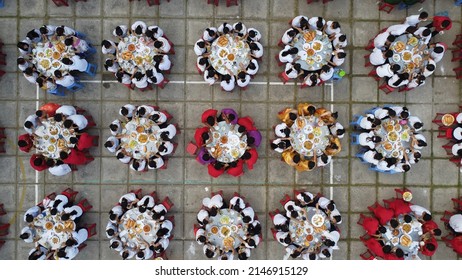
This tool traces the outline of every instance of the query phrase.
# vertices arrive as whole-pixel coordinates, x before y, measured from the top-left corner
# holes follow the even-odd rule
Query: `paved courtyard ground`
[[[307,5],[305,0],[241,0],[240,5],[227,8],[222,0],[219,7],[206,4],[206,0],[162,0],[162,6],[147,7],[145,1],[107,0],[90,0],[58,8],[49,0],[6,0],[6,7],[0,10],[0,34],[7,56],[6,75],[0,79],[0,126],[6,127],[8,138],[5,154],[0,155],[0,202],[5,204],[8,215],[0,220],[12,224],[5,246],[0,250],[0,259],[26,259],[30,246],[19,239],[23,212],[46,194],[71,186],[92,203],[94,208],[84,218],[85,223],[98,223],[99,233],[87,241],[88,246],[78,255],[77,259],[121,259],[110,248],[104,232],[108,217],[107,213],[121,195],[132,189],[142,188],[146,194],[154,190],[162,197],[169,196],[174,203],[175,237],[167,250],[170,259],[204,259],[202,248],[194,240],[192,229],[202,198],[221,188],[227,196],[238,190],[257,211],[264,229],[264,240],[252,254],[252,259],[281,259],[284,248],[272,239],[268,211],[280,208],[279,201],[285,193],[300,189],[332,195],[342,214],[340,250],[335,252],[334,259],[357,259],[365,249],[359,240],[362,230],[356,223],[361,212],[376,201],[394,196],[394,188],[404,186],[413,190],[414,202],[430,209],[437,223],[443,228],[439,219],[444,211],[452,208],[451,198],[462,195],[460,171],[449,160],[441,146],[446,143],[437,137],[436,127],[430,123],[436,112],[456,111],[461,103],[460,84],[452,70],[459,63],[452,63],[450,50],[425,86],[407,94],[397,92],[387,95],[378,91],[378,83],[367,75],[369,69],[364,68],[365,44],[382,28],[402,21],[406,15],[418,13],[423,9],[431,14],[447,10],[454,22],[451,30],[439,38],[449,46],[461,29],[461,8],[453,6],[453,0],[428,0],[407,10],[397,10],[389,14],[378,11],[376,0],[336,0],[325,5],[318,3]],[[150,92],[129,91],[119,84],[100,82],[113,80],[112,76],[101,71],[104,59],[99,53],[90,60],[99,65],[98,74],[92,83],[87,83],[84,90],[63,98],[40,93],[36,101],[36,88],[16,72],[17,41],[25,37],[27,31],[45,24],[65,24],[87,34],[87,38],[98,47],[103,38],[112,38],[112,29],[119,24],[128,24],[136,20],[159,25],[175,45],[174,66],[168,77],[172,82],[163,89]],[[430,146],[423,151],[423,159],[407,174],[383,175],[371,171],[354,156],[357,148],[350,146],[348,136],[342,140],[343,150],[330,168],[309,173],[297,173],[279,160],[278,154],[269,148],[268,141],[274,137],[272,126],[277,124],[276,113],[284,107],[307,101],[330,107],[339,112],[339,122],[347,126],[352,116],[377,105],[390,104],[405,105],[425,122],[424,133]],[[50,101],[82,107],[92,114],[97,124],[92,133],[100,135],[100,147],[91,150],[96,160],[66,177],[53,177],[45,172],[37,175],[29,165],[29,155],[20,152],[15,145],[17,135],[24,133],[22,127],[25,117],[35,111],[37,101],[41,104]],[[322,87],[302,89],[294,85],[280,85],[277,74],[282,71],[273,57],[281,49],[276,45],[291,18],[300,14],[339,21],[349,41],[347,60],[344,67],[348,75],[342,81]],[[225,176],[213,180],[204,168],[183,150],[199,124],[201,112],[210,107],[216,108],[235,107],[241,115],[250,115],[265,138],[258,150],[260,157],[254,169],[238,179]],[[181,134],[177,136],[178,148],[167,169],[154,172],[134,173],[101,146],[109,135],[108,124],[117,117],[118,108],[125,103],[140,104],[156,104],[171,113],[181,129]],[[248,27],[255,27],[261,32],[265,53],[255,83],[243,92],[223,93],[218,85],[212,87],[195,81],[203,81],[196,71],[193,46],[205,27],[241,20]],[[441,242],[434,259],[457,259],[456,255]]]

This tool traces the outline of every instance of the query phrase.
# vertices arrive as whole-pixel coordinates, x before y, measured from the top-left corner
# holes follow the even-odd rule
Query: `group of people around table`
[[[58,95],[64,95],[63,90],[65,88],[75,91],[75,88],[80,88],[79,79],[75,75],[84,72],[94,76],[96,69],[96,65],[89,64],[86,57],[97,52],[88,42],[84,40],[85,35],[76,31],[68,26],[63,26],[44,25],[38,29],[34,29],[28,32],[25,39],[17,43],[17,45],[20,55],[17,60],[18,67],[28,81],[53,94]]]
[[[204,30],[202,38],[197,41],[194,46],[195,54],[198,56],[196,66],[199,73],[203,75],[204,80],[211,86],[219,80],[223,91],[232,92],[236,85],[245,90],[252,78],[259,71],[259,62],[263,55],[263,46],[259,42],[261,38],[261,34],[256,28],[248,28],[241,22],[237,22],[232,25],[226,22],[218,27],[209,27]]]
[[[281,202],[286,212],[282,213],[277,210],[270,213],[274,227],[272,230],[273,236],[279,243],[285,247],[286,253],[283,259],[287,259],[290,257],[295,259],[300,257],[306,260],[314,260],[330,258],[334,250],[340,249],[337,245],[340,237],[340,232],[337,226],[342,223],[342,217],[336,206],[335,202],[319,194],[315,195],[307,191],[295,191],[295,198],[291,199],[287,194]]]
[[[322,167],[329,164],[333,156],[337,155],[341,150],[341,146],[340,139],[344,137],[345,129],[341,124],[337,122],[338,112],[332,112],[322,107],[317,108],[313,105],[308,103],[299,103],[297,109],[291,108],[286,108],[278,113],[278,118],[283,122],[273,127],[277,138],[271,142],[271,149],[281,154],[282,160],[299,171],[310,171],[318,167]]]
[[[159,202],[155,192],[142,196],[140,190],[127,193],[120,197],[119,203],[110,210],[109,215],[109,221],[106,227],[106,235],[110,240],[110,248],[118,252],[124,260],[135,258],[138,260],[145,260],[163,258],[164,253],[173,237],[172,230],[174,226],[173,220],[173,216],[168,217],[167,213],[173,205],[167,197],[161,202]]]
[[[257,148],[261,145],[262,135],[254,125],[254,121],[249,117],[239,117],[236,111],[231,108],[223,108],[219,114],[217,110],[213,109],[208,109],[202,114],[201,121],[204,126],[196,129],[194,136],[195,144],[198,149],[196,160],[203,165],[207,165],[209,175],[216,178],[222,175],[225,171],[230,175],[237,177],[244,173],[244,165],[247,165],[248,169],[252,170],[254,165],[258,159],[258,155]]]
[[[448,155],[454,156],[449,160],[460,167],[462,173],[462,112],[453,112],[451,113],[437,113],[433,121],[435,123],[439,126],[438,129],[439,131],[438,138],[445,138],[450,141],[442,146],[446,151]]]
[[[426,256],[433,256],[438,246],[436,238],[441,235],[441,231],[436,223],[434,222],[430,211],[424,207],[410,203],[413,194],[407,190],[396,189],[397,193],[397,197],[384,201],[385,206],[380,205],[378,202],[368,208],[373,214],[373,216],[362,215],[358,223],[363,227],[366,232],[360,239],[368,249],[368,259],[377,258],[388,260],[420,260],[419,253]]]
[[[355,116],[355,120],[351,123],[358,132],[352,134],[352,143],[362,147],[356,156],[366,163],[371,165],[371,169],[375,171],[392,174],[402,172],[407,172],[411,169],[411,165],[416,163],[421,159],[422,155],[421,150],[427,146],[426,138],[420,132],[423,127],[423,123],[417,116],[412,116],[407,107],[386,105],[385,107],[376,107],[368,111],[365,116]]]
[[[199,224],[194,226],[194,232],[196,241],[203,246],[203,252],[207,258],[217,258],[220,260],[233,260],[236,255],[239,260],[247,260],[251,254],[251,250],[256,248],[262,240],[262,234],[261,236],[262,227],[252,207],[245,203],[244,198],[237,193],[230,199],[229,203],[223,199],[222,190],[217,193],[212,193],[212,197],[208,197],[203,199],[201,208],[197,215],[197,221]]]
[[[441,42],[435,42],[434,37],[439,34],[443,34],[445,30],[449,30],[452,25],[450,18],[443,16],[437,16],[433,17],[433,21],[423,27],[423,25],[428,19],[428,12],[421,12],[423,13],[408,16],[402,24],[393,25],[381,31],[373,40],[373,50],[369,57],[370,64],[376,67],[376,75],[381,78],[385,79],[388,86],[392,88],[401,88],[407,90],[411,90],[417,87],[424,85],[427,78],[435,72],[436,68],[436,64],[441,61],[447,48],[445,44]]]
[[[285,64],[285,70],[280,75],[284,81],[291,79],[300,79],[302,81],[302,87],[321,85],[326,81],[331,80],[337,68],[341,66],[345,61],[346,53],[344,49],[347,45],[347,40],[346,35],[341,33],[340,24],[336,21],[327,21],[321,17],[308,17],[301,15],[291,20],[291,28],[286,31],[280,41],[279,45],[284,47],[276,58],[281,64]]]
[[[83,214],[91,208],[86,199],[82,200],[76,204],[74,200],[77,193],[70,188],[57,195],[54,193],[45,197],[41,203],[28,209],[25,213],[23,219],[27,226],[21,229],[20,238],[27,243],[34,243],[35,247],[29,252],[29,260],[46,260],[50,259],[61,260],[70,260],[75,258],[79,252],[84,246],[84,242],[91,236],[96,234],[95,230],[96,224],[80,226],[80,220]]]
[[[86,132],[85,130],[96,125],[90,115],[82,115],[85,111],[77,107],[52,103],[47,103],[33,114],[28,116],[24,123],[25,134],[19,135],[17,144],[20,150],[27,153],[34,152],[30,159],[30,164],[32,168],[38,171],[48,170],[52,175],[59,176],[65,175],[76,169],[72,166],[83,165],[95,160],[89,153],[90,148],[98,145],[99,136],[93,136]]]
[[[156,25],[148,26],[144,21],[136,21],[129,27],[125,25],[120,25],[115,28],[112,34],[120,41],[102,40],[102,53],[109,56],[105,61],[104,67],[108,71],[114,73],[116,80],[131,89],[137,88],[141,90],[151,89],[153,84],[162,88],[169,81],[164,75],[170,72],[172,64],[169,58],[168,54],[174,54],[174,46],[166,37],[162,29]]]
[[[107,140],[104,145],[110,152],[115,154],[118,160],[125,164],[129,164],[132,170],[141,172],[155,169],[166,168],[167,156],[174,152],[176,145],[173,141],[173,139],[179,131],[176,124],[170,124],[168,123],[172,116],[166,111],[160,111],[157,106],[143,105],[137,106],[130,104],[126,104],[120,108],[119,115],[123,118],[114,120],[109,126],[112,135]]]

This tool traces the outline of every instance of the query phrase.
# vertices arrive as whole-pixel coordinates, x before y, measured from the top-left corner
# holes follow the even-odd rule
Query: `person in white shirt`
[[[54,78],[56,84],[67,88],[71,86],[75,83],[75,80],[73,76],[69,74],[67,74],[63,76],[60,70],[56,70],[54,73],[55,77],[55,80]]]
[[[418,28],[417,31],[414,32],[414,35],[418,36],[425,45],[427,45],[430,41],[432,37],[432,34],[430,29],[425,27],[420,27],[422,28]]]
[[[253,42],[249,44],[250,49],[253,57],[257,58],[257,59],[262,57],[263,55],[263,46],[258,42]]]
[[[64,213],[61,217],[64,221],[68,219],[76,220],[77,219],[83,214],[83,211],[81,207],[76,205],[70,207],[64,208]]]
[[[359,123],[359,127],[363,129],[368,130],[372,129],[375,125],[376,121],[375,116],[372,114],[367,114],[366,116],[362,117]]]
[[[341,66],[344,62],[345,61],[346,53],[341,49],[337,50],[335,50],[332,57],[332,63],[330,60],[329,63],[330,64],[335,67]]]
[[[117,81],[127,86],[131,86],[132,84],[130,75],[126,74],[123,70],[121,70],[116,73],[115,74]]]
[[[454,143],[451,149],[453,155],[455,156],[462,157],[462,143],[456,143],[455,145]]]
[[[313,17],[308,20],[308,23],[311,29],[316,30],[323,30],[324,26],[326,23],[326,21],[321,17]]]
[[[457,233],[462,233],[462,214],[454,214],[456,215],[452,215],[449,220],[449,225],[452,230]]]
[[[277,125],[276,125],[274,130],[277,137],[285,138],[289,137],[290,132],[290,128],[288,127],[286,123],[281,123]]]
[[[370,132],[364,132],[360,134],[359,133],[358,140],[360,145],[363,146],[369,147],[370,149],[374,149],[376,144],[377,143],[381,141],[377,141],[377,138],[372,131]]]
[[[119,111],[119,114],[128,118],[132,118],[134,113],[137,107],[131,104],[125,104],[124,107],[123,105]]]
[[[214,41],[217,37],[217,29],[214,27],[208,27],[210,28],[206,28],[203,33],[203,37],[202,38],[206,41],[210,42]]]
[[[115,153],[119,146],[119,139],[113,136],[112,136],[108,138],[104,145],[107,148],[109,152],[114,153]]]
[[[323,81],[329,81],[333,76],[334,72],[334,68],[329,66],[330,65],[323,65],[321,69],[321,70],[319,78]]]
[[[230,205],[229,207],[234,210],[239,212],[243,209],[245,208],[245,203],[242,198],[238,196],[234,196],[230,201]]]
[[[413,142],[412,147],[415,149],[419,149],[419,150],[426,146],[427,146],[426,139],[422,134],[419,134],[415,133],[413,137],[414,138],[412,142]],[[461,131],[462,133],[462,128]]]
[[[301,21],[303,21],[307,23],[308,23],[308,18],[306,16],[300,15],[292,19],[291,24],[294,27],[298,28],[302,28]]]
[[[204,198],[202,202],[203,206],[208,207],[206,208],[211,208],[216,207],[214,208],[220,209],[223,205],[223,197],[219,194],[215,194],[213,197],[209,198],[208,197]]]
[[[149,116],[154,112],[154,108],[152,106],[146,105],[141,105],[139,106],[138,106],[135,112],[135,116],[136,115],[139,117],[143,117],[147,118]]]
[[[151,26],[150,25],[147,29],[152,32],[153,32],[153,36],[152,37],[156,39],[163,36],[164,34],[163,30],[159,27],[155,25]]]
[[[236,82],[239,87],[244,88],[249,84],[251,79],[250,75],[243,71],[242,71],[238,73]]]
[[[52,167],[48,168],[49,172],[53,175],[58,176],[63,176],[71,172],[72,170],[68,164],[62,164]]]
[[[35,234],[35,229],[29,228],[31,227],[25,226],[27,227],[22,228],[20,235],[20,237],[24,242],[28,243],[32,243],[36,241]]]
[[[362,159],[367,162],[374,165],[378,165],[379,163],[379,159],[380,161],[382,157],[381,154],[374,150],[369,150],[363,153],[365,154],[362,155]]]
[[[68,66],[70,71],[74,71],[74,70],[82,72],[85,72],[87,69],[89,64],[86,59],[81,58],[77,55],[75,55],[70,58],[64,58],[62,59],[62,63]]]
[[[29,255],[28,259],[31,260],[44,260],[46,259],[48,254],[48,250],[44,247],[40,245],[37,246],[39,247],[34,248],[31,250],[30,250],[28,255]]]
[[[24,215],[24,222],[31,223],[35,217],[42,213],[42,209],[38,206],[33,206],[26,211]]]
[[[79,249],[76,247],[65,247],[64,251],[63,249],[62,249],[55,251],[54,258],[58,260],[71,260],[75,258],[79,252]]]
[[[18,56],[17,62],[18,68],[23,72],[32,65],[26,60],[24,58],[20,56],[19,58]]]
[[[28,56],[31,51],[31,45],[29,41],[27,40],[23,40],[17,43],[17,47],[19,51],[21,56]]]
[[[392,64],[386,63],[382,65],[381,65],[376,68],[376,72],[378,76],[382,78],[385,77],[391,77],[401,69],[400,65],[396,64],[390,65]]]
[[[61,114],[67,117],[68,116],[74,115],[77,114],[76,110],[74,106],[65,105],[61,105],[56,111],[56,114]]]
[[[119,65],[114,59],[108,58],[107,58],[104,64],[105,69],[110,72],[115,73],[119,70]]]
[[[384,50],[384,47],[389,38],[390,34],[390,33],[386,31],[377,35],[374,39],[374,47],[379,49]]]
[[[229,24],[225,22],[223,23],[218,27],[217,31],[222,34],[227,34],[233,32],[233,28],[232,25]]]
[[[142,89],[147,88],[148,86],[147,76],[146,75],[141,73],[142,72],[137,72],[133,75],[132,82],[137,88]]]
[[[37,83],[38,73],[34,71],[33,70],[30,66],[29,68],[26,68],[26,69],[23,73],[24,76],[29,82],[34,84]]]
[[[222,75],[222,80],[220,84],[224,91],[230,92],[234,89],[235,85],[235,80],[234,75],[224,75],[223,77]]]
[[[81,228],[76,231],[73,231],[72,234],[72,239],[75,241],[73,246],[76,247],[78,247],[84,242],[88,239],[88,230],[85,228]]]
[[[427,209],[421,206],[412,204],[409,206],[411,210],[416,216],[417,217],[419,217],[423,216],[424,213],[431,215],[431,212]]]
[[[148,164],[148,169],[158,169],[162,167],[165,163],[162,157],[158,156],[157,156],[149,159]]]
[[[251,41],[259,41],[261,38],[261,34],[257,29],[253,28],[249,28],[247,31],[248,36],[247,38]]]
[[[44,25],[39,29],[42,35],[47,36],[51,36],[55,35],[55,32],[57,27],[52,25]]]
[[[145,22],[141,21],[136,21],[132,24],[131,29],[135,34],[139,36],[145,33],[147,29],[147,26]]]
[[[56,196],[55,199],[50,202],[51,214],[54,215],[55,215],[62,212],[63,211],[65,206],[69,203],[69,200],[67,196],[60,194]]]
[[[42,41],[42,37],[39,29],[33,29],[27,33],[26,38],[28,40],[32,43],[38,43]]]
[[[110,125],[109,127],[111,131],[111,134],[114,136],[120,133],[121,133],[122,129],[121,124],[119,120],[114,120]]]
[[[126,36],[127,35],[128,27],[125,25],[119,25],[112,31],[113,36],[121,38]]]
[[[275,151],[279,153],[281,153],[287,148],[284,141],[279,138],[273,140],[271,144],[271,148]]]
[[[208,211],[207,211],[203,209],[201,209],[198,213],[196,218],[199,223],[199,224],[204,225],[206,223],[208,223],[209,215]]]
[[[160,52],[165,53],[165,54],[170,52],[171,48],[171,46],[167,39],[164,38],[164,37],[160,37],[156,39],[158,40],[154,42],[154,47],[160,51]]]
[[[336,33],[332,42],[333,47],[336,49],[345,48],[347,45],[347,40],[346,35],[339,33]]]
[[[62,25],[62,26],[57,26],[55,32],[57,36],[76,36],[76,31],[73,29],[67,26]]]
[[[126,259],[130,259],[133,258],[136,254],[137,253],[133,250],[129,248],[124,248],[124,250],[120,251],[120,257],[121,255],[124,260]]]
[[[291,28],[287,30],[286,30],[281,39],[282,43],[285,45],[289,45],[298,33],[299,32],[295,29]]]
[[[391,25],[391,26],[387,28],[387,33],[388,31],[391,35],[398,36],[399,36],[406,32],[407,28],[411,25],[407,24],[399,24],[397,25]]]
[[[109,40],[103,40],[102,43],[102,53],[105,54],[110,54],[115,55],[117,50],[117,46],[116,45],[113,41]]]
[[[162,71],[166,71],[170,70],[172,64],[168,56],[169,55],[160,55],[159,58],[161,58],[159,62],[158,63],[158,69]]]
[[[435,61],[433,62],[438,63],[443,58],[445,51],[445,47],[442,45],[438,43],[434,45],[434,47],[431,53],[430,52],[430,57]]]
[[[68,120],[71,120],[76,126],[77,124],[78,129],[81,130],[85,129],[88,125],[88,121],[86,117],[82,115],[74,114],[76,115],[72,115],[68,116],[65,122]]]
[[[142,159],[136,160],[135,158],[130,165],[130,169],[134,170],[135,171],[141,172],[145,170],[146,166],[146,160]]]
[[[245,207],[241,212],[242,217],[243,215],[243,222],[248,224],[253,222],[254,220],[255,215],[254,211],[252,207]]]
[[[122,150],[118,150],[116,153],[116,158],[118,159],[123,163],[128,164],[132,159],[132,158],[124,154]]]
[[[428,63],[424,69],[423,74],[424,77],[427,77],[433,74],[436,69],[436,67],[432,59],[430,59],[429,58]]]
[[[213,68],[209,68],[204,71],[204,79],[209,85],[213,85],[218,79],[218,74],[216,72]]]
[[[157,85],[161,84],[164,80],[165,78],[163,74],[159,72],[154,69],[151,69],[146,71],[147,82]]]
[[[394,74],[387,82],[389,86],[396,88],[407,85],[409,82],[409,73],[406,72],[402,74]]]
[[[421,22],[426,21],[428,18],[428,13],[426,12],[422,12],[422,13],[414,15],[411,15],[407,17],[406,18],[404,22],[404,23],[412,26],[416,26]]]
[[[324,32],[328,35],[336,34],[341,32],[340,25],[337,21],[327,21]]]
[[[283,226],[287,225],[288,221],[288,220],[284,215],[280,214],[276,214],[273,218],[273,222],[275,226],[277,229],[281,229]]]
[[[299,76],[303,74],[303,72],[301,68],[301,65],[298,63],[292,64],[294,63],[286,63],[285,68],[285,74],[288,78],[295,79],[299,77]]]
[[[232,28],[236,34],[240,37],[244,37],[247,33],[247,27],[241,22],[237,22],[233,24]]]
[[[36,114],[30,114],[26,119],[23,126],[25,131],[29,134],[33,134],[34,131],[37,127],[40,122],[40,121]]]
[[[285,45],[283,49],[279,52],[279,56],[278,57],[280,62],[283,63],[292,63],[294,60],[295,56],[298,52],[298,50],[297,48],[293,48],[289,45]]]
[[[345,130],[343,126],[339,123],[337,122],[333,125],[329,126],[329,130],[332,135],[338,137],[340,139],[342,139],[344,136]]]
[[[381,52],[383,51],[377,48],[374,48],[372,52],[369,57],[370,63],[373,65],[381,65],[385,64],[387,58],[392,57],[393,55],[393,51],[389,50],[385,51],[387,52]]]
[[[418,131],[422,130],[423,124],[423,123],[420,118],[419,118],[415,116],[410,116],[408,119],[409,124],[414,130],[418,132]]]

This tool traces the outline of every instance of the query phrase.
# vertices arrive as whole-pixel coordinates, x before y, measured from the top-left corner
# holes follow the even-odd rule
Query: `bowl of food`
[[[229,41],[227,37],[225,36],[220,36],[217,41],[217,45],[221,47],[224,47],[228,45]]]
[[[309,133],[308,135],[308,139],[312,140],[315,136],[314,135],[313,133]]]
[[[230,237],[226,237],[223,241],[223,246],[226,248],[230,248],[228,249],[234,248],[234,238]]]
[[[408,191],[407,191],[403,193],[403,200],[407,201],[408,202],[412,200],[412,193]]]
[[[49,69],[51,65],[50,60],[46,59],[42,59],[44,60],[41,60],[39,64],[41,64],[39,65],[45,69]]]
[[[315,41],[313,44],[313,49],[316,51],[320,51],[322,48],[322,43],[319,41]]]
[[[148,139],[148,135],[144,133],[143,133],[139,135],[138,138],[138,142],[142,144],[143,144],[147,143]]]
[[[305,141],[303,145],[305,149],[310,150],[313,148],[313,143],[310,141]]]
[[[221,216],[220,221],[221,224],[225,225],[230,223],[230,219],[229,216],[223,215],[225,216]]]
[[[388,133],[388,139],[393,142],[397,141],[398,139],[398,134],[394,131],[392,131]]]
[[[217,234],[219,230],[218,227],[214,226],[212,226],[210,230],[211,233],[213,234]]]
[[[412,36],[413,37],[409,38],[407,43],[412,46],[416,46],[418,43],[418,39],[416,37]]]
[[[143,226],[143,232],[147,233],[151,231],[151,226],[146,224],[146,225]]]
[[[230,227],[226,226],[222,226],[220,230],[220,235],[223,237],[228,237],[230,235],[232,231]]]
[[[401,53],[405,48],[406,44],[404,42],[400,41],[399,41],[397,42],[396,42],[393,48],[397,53]]]
[[[394,236],[398,236],[400,232],[399,231],[398,229],[394,229],[392,232],[393,237]]]
[[[410,62],[412,58],[412,53],[408,51],[404,51],[406,52],[403,52],[402,57],[403,61],[406,62]]]
[[[315,214],[311,219],[311,221],[312,225],[316,227],[320,227],[323,226],[325,219],[321,214]]]
[[[402,225],[402,229],[404,232],[409,234],[412,228],[410,224],[408,223],[406,223]]]
[[[310,242],[314,239],[313,235],[310,234],[306,236],[306,241]]]
[[[239,151],[236,149],[232,149],[230,155],[231,153],[231,157],[234,159],[238,159],[239,157]]]
[[[228,53],[225,49],[221,49],[219,52],[219,57],[223,58],[227,57]]]
[[[45,223],[45,229],[47,230],[51,230],[53,227],[53,223],[49,221]]]
[[[315,50],[311,48],[306,51],[308,56],[313,56],[315,54]]]
[[[56,151],[56,147],[53,145],[49,145],[47,149],[48,151],[52,153]]]
[[[56,60],[60,59],[61,57],[61,53],[60,53],[56,51],[52,53],[52,58]]]
[[[220,137],[220,142],[223,144],[227,144],[228,142],[228,136],[226,135],[224,135]]]
[[[453,115],[451,114],[446,114],[442,117],[442,121],[443,125],[447,126],[451,126],[454,123],[455,119]]]
[[[136,46],[133,44],[129,44],[127,48],[130,52],[132,52],[136,50]]]
[[[234,61],[235,57],[236,56],[232,53],[230,53],[227,55],[227,59],[230,61]]]
[[[409,247],[411,245],[412,241],[411,237],[409,235],[405,234],[402,236],[401,236],[400,240],[400,244],[405,247]]]

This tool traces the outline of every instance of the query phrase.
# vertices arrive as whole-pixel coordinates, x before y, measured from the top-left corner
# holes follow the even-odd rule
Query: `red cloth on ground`
[[[38,109],[44,111],[45,111],[49,117],[53,117],[56,113],[56,110],[61,107],[61,105],[54,103],[47,103],[45,104]]]
[[[393,210],[394,212],[395,217],[399,216],[401,214],[407,214],[413,211],[410,208],[410,204],[401,199],[394,199],[394,200],[387,203],[388,204],[388,208]]]
[[[425,242],[424,246],[423,247],[422,245],[420,249],[422,254],[426,256],[433,256],[436,251],[438,247],[438,244],[435,238],[433,236],[431,239]],[[426,244],[433,244],[435,246],[435,250],[434,251],[430,251],[426,248]]]
[[[62,161],[67,164],[78,165],[83,165],[93,160],[93,157],[86,157],[84,152],[79,151],[75,149],[72,149],[67,158]]]
[[[202,123],[207,123],[207,118],[210,116],[214,117],[215,118],[216,118],[218,111],[214,109],[209,109],[205,111],[204,111],[201,118]]]
[[[428,221],[424,223],[423,223],[422,227],[423,233],[425,233],[438,228],[440,227],[432,220],[431,220],[429,221]]]
[[[203,145],[204,144],[203,140],[201,136],[204,132],[209,132],[209,128],[207,127],[204,127],[196,129],[194,136],[195,142],[196,140],[196,145],[199,147]]]
[[[433,27],[434,27],[436,31],[450,30],[452,26],[452,22],[450,18],[445,16],[434,16],[433,19]],[[442,27],[442,22],[445,20],[449,20],[450,22],[449,26],[448,26],[445,28]]]
[[[243,160],[238,160],[237,163],[236,167],[229,168],[227,171],[227,173],[235,177],[241,176],[244,172],[243,171]]]
[[[93,143],[96,136],[92,136],[85,132],[81,134],[79,139],[78,140],[77,145],[77,149],[80,150],[88,149],[92,147],[93,147]]]
[[[215,178],[216,178],[223,174],[224,172],[224,168],[223,168],[219,170],[215,169],[213,165],[211,164],[209,164],[208,167],[208,171],[209,175]]]
[[[251,156],[250,159],[246,160],[245,161],[249,170],[251,170],[253,169],[253,165],[257,162],[258,158],[258,151],[257,153],[256,149],[251,149],[246,152],[249,152]]]
[[[378,218],[378,219],[381,225],[384,225],[392,219],[394,215],[394,211],[391,209],[386,208],[380,205],[373,210],[374,215]]]
[[[20,150],[27,153],[30,152],[30,151],[33,146],[33,142],[32,137],[28,134],[23,134],[18,137],[18,141],[21,140],[23,140],[27,142],[27,146],[23,147],[19,147]]]
[[[376,218],[372,217],[365,217],[363,221],[362,226],[366,232],[370,235],[376,234],[377,231],[379,226],[379,222]]]
[[[383,253],[382,246],[376,239],[372,238],[369,238],[371,239],[365,241],[364,243],[367,248],[377,256],[381,257],[383,258],[385,254]]]
[[[45,160],[42,160],[42,164],[38,166],[34,164],[34,160],[39,157],[42,157],[35,154],[33,154],[30,159],[30,164],[32,168],[38,171],[42,171],[48,169],[48,165],[47,167]]]
[[[454,237],[450,242],[451,245],[454,251],[459,254],[462,254],[462,236],[456,236],[458,237]]]
[[[237,123],[240,125],[245,127],[247,131],[254,130],[258,130],[256,129],[258,128],[254,127],[254,123],[253,119],[247,116],[248,117],[245,117],[239,118]]]

